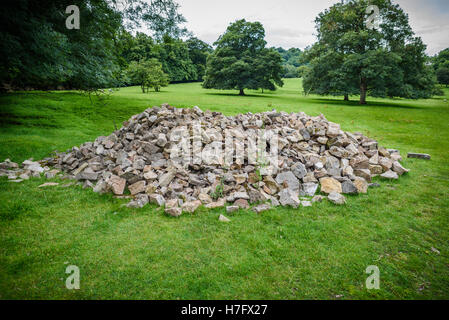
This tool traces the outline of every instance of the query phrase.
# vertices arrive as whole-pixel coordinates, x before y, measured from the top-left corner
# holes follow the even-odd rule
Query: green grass
[[[248,91],[248,96],[240,97],[233,91],[203,90],[198,83],[171,85],[159,93],[141,94],[138,87],[122,89],[114,94],[107,105],[91,105],[88,98],[75,92],[31,92],[0,95],[0,160],[10,158],[14,161],[50,156],[53,150],[64,150],[114,130],[114,121],[118,124],[148,107],[166,102],[178,107],[199,107],[229,114],[277,109],[292,112],[303,111],[311,115],[323,114],[330,120],[341,124],[344,130],[361,132],[380,141],[380,145],[399,149],[405,158],[407,152],[424,152],[432,155],[432,160],[404,159],[403,164],[412,171],[396,182],[379,181],[381,188],[370,189],[369,194],[349,198],[344,208],[325,202],[306,208],[294,209],[278,208],[258,215],[244,210],[228,215],[232,222],[228,224],[220,223],[217,218],[225,209],[204,210],[175,219],[166,216],[161,209],[149,206],[139,210],[120,207],[126,202],[79,187],[37,189],[44,179],[33,179],[17,184],[0,177],[0,299],[118,299],[335,299],[335,295],[343,295],[343,299],[449,299],[449,155],[449,104],[444,101],[448,96],[426,100],[370,99],[368,106],[359,106],[356,100],[346,103],[340,98],[301,95],[299,79],[290,79],[282,89],[272,93]],[[65,289],[65,267],[77,264],[81,273],[81,290]],[[376,264],[380,270],[380,290],[367,290],[365,268]]]

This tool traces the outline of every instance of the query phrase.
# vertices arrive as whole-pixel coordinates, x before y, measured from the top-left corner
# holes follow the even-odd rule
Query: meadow
[[[303,111],[310,115],[324,114],[328,120],[341,124],[343,130],[360,132],[379,141],[379,145],[400,150],[404,160],[402,164],[412,171],[397,181],[374,180],[382,186],[370,190],[366,195],[348,196],[346,206],[338,207],[326,201],[307,208],[276,208],[258,215],[246,209],[228,215],[231,223],[220,223],[217,218],[225,209],[201,209],[194,214],[185,214],[178,219],[169,217],[159,207],[147,206],[142,209],[129,209],[121,206],[128,201],[94,193],[79,186],[38,188],[46,179],[32,179],[19,183],[8,182],[6,177],[0,177],[0,299],[449,299],[449,102],[449,90],[444,88],[445,96],[424,100],[390,99],[368,99],[367,106],[359,106],[357,96],[346,102],[340,97],[303,96],[300,79],[286,79],[284,87],[273,92],[247,91],[247,96],[239,96],[237,91],[203,90],[200,83],[172,84],[158,92],[142,94],[139,87],[122,88],[102,102],[75,91],[21,92],[0,95],[0,162],[7,158],[19,162],[29,158],[39,159],[110,133],[125,120],[149,107],[166,103],[179,107],[198,107],[230,115],[275,109],[290,112]],[[78,291],[65,288],[66,268],[70,264],[80,268],[81,287]],[[366,268],[374,264],[380,269],[380,290],[369,290],[365,288]],[[431,161],[406,158],[407,152],[430,153]]]

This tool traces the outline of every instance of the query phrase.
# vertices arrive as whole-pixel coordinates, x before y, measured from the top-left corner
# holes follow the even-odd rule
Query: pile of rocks
[[[201,204],[208,208],[227,207],[226,211],[231,212],[254,204],[253,211],[261,212],[273,206],[309,206],[325,197],[316,193],[326,194],[329,201],[338,204],[346,203],[343,194],[366,193],[373,177],[378,176],[388,179],[396,179],[408,171],[398,162],[402,160],[398,151],[380,147],[377,142],[358,133],[343,132],[338,124],[328,121],[323,115],[312,117],[302,113],[290,113],[273,111],[254,114],[250,113],[227,117],[217,112],[203,111],[196,107],[189,109],[176,108],[166,105],[150,108],[124,122],[123,127],[109,135],[99,137],[93,142],[87,142],[64,153],[56,153],[56,157],[45,159],[39,162],[25,161],[23,170],[16,164],[6,161],[0,164],[0,175],[14,175],[14,179],[44,173],[52,178],[60,169],[69,178],[80,180],[87,187],[92,187],[95,192],[112,192],[118,197],[132,197],[129,207],[143,207],[149,202],[165,207],[166,212],[174,217],[186,212],[194,212]],[[258,131],[277,132],[277,157],[276,166],[259,161],[251,162],[248,153],[237,162],[237,156],[231,156],[233,161],[228,165],[221,160],[205,164],[188,161],[186,156],[172,153],[182,140],[195,141],[202,151],[212,145],[225,146],[224,133],[243,142],[245,148],[251,148],[251,137],[255,137]],[[201,124],[200,139],[196,141],[192,123]],[[266,143],[263,151],[269,152],[274,147]],[[190,136],[182,136],[186,131]],[[239,149],[234,142],[233,147]]]

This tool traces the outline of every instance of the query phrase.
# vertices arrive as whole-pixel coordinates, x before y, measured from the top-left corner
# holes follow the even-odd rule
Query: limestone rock
[[[284,206],[290,206],[296,208],[300,205],[299,196],[298,194],[291,189],[285,188],[279,194],[279,198],[280,196],[279,202]]]
[[[346,204],[345,203],[346,201],[344,196],[339,193],[335,192],[331,192],[328,196],[328,200],[335,204],[340,205]]]
[[[356,194],[358,193],[358,189],[357,188],[353,182],[349,180],[345,180],[341,185],[342,189],[342,193],[345,194]]]
[[[200,200],[194,200],[196,201],[185,202],[182,206],[182,211],[190,213],[194,213],[197,209],[202,203]]]
[[[354,184],[357,189],[358,194],[359,193],[363,193],[363,194],[367,193],[368,188],[368,184],[366,180],[364,178],[360,177],[356,177],[354,180]]]
[[[219,220],[219,221],[224,222],[231,222],[231,220],[223,215],[221,214],[220,213]]]
[[[321,192],[329,194],[333,192],[341,193],[342,191],[342,187],[340,182],[333,178],[327,177],[325,178],[321,178],[320,181],[321,188]]]
[[[173,217],[177,217],[181,216],[182,213],[182,209],[178,207],[173,207],[165,209],[165,213]]]
[[[276,178],[276,181],[279,185],[289,189],[295,192],[299,192],[299,188],[300,186],[299,181],[296,177],[291,171],[286,171],[288,172],[283,172],[278,174]]]
[[[397,180],[399,178],[397,173],[393,171],[390,170],[386,172],[381,175],[379,175],[383,178],[393,180]]]

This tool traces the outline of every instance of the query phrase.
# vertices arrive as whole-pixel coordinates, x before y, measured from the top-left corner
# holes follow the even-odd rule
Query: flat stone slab
[[[408,153],[407,157],[410,158],[415,158],[429,160],[431,159],[431,156],[429,154],[415,153]]]

